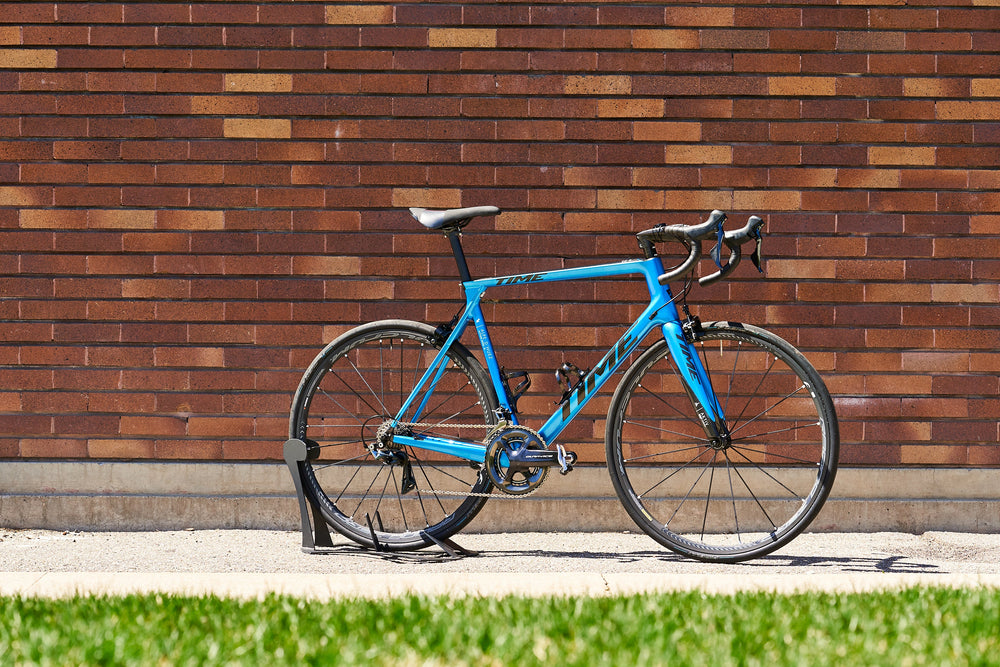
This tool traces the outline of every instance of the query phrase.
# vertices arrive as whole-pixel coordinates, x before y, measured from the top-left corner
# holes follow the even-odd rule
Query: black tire
[[[701,330],[695,343],[724,411],[733,442],[726,448],[712,448],[680,383],[678,373],[663,339],[647,349],[626,372],[611,401],[606,428],[607,461],[614,487],[627,512],[640,528],[660,543],[682,555],[703,561],[738,562],[762,556],[784,545],[806,528],[820,510],[834,484],[839,448],[838,425],[832,400],[820,376],[799,351],[769,331],[737,323],[710,323]]]
[[[469,494],[489,494],[493,487],[482,466],[442,454],[405,448],[401,450],[417,486],[406,493],[401,488],[405,465],[400,461],[387,465],[376,458],[366,445],[375,441],[377,428],[395,415],[442,345],[430,326],[412,321],[388,320],[360,326],[337,338],[318,355],[303,377],[292,403],[289,434],[316,447],[317,457],[301,464],[305,490],[318,505],[325,520],[339,533],[363,545],[374,547],[369,519],[382,547],[395,550],[417,549],[434,543],[430,538],[444,539],[465,527],[481,509],[488,498]],[[485,425],[495,423],[498,403],[487,373],[467,349],[456,343],[448,353],[450,361],[424,411],[415,422],[437,424],[438,428],[414,427],[414,432],[435,433],[454,438],[479,441],[485,437]]]

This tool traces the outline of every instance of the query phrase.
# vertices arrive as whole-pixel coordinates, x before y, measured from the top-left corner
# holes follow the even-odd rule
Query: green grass
[[[1000,590],[916,588],[890,593],[785,595],[754,593],[720,596],[686,593],[610,598],[439,598],[407,597],[379,602],[350,600],[321,603],[273,596],[260,601],[160,596],[86,597],[64,600],[0,597],[0,665],[298,664],[585,665],[824,665],[1000,665]]]

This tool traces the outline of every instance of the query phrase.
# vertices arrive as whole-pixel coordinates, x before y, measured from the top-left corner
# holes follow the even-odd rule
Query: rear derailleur
[[[415,489],[417,485],[407,453],[393,441],[393,435],[398,434],[412,435],[412,429],[406,426],[398,425],[393,426],[391,420],[387,420],[377,429],[375,441],[367,442],[366,446],[375,458],[377,460],[390,467],[399,467],[401,476],[400,483],[400,493],[405,494]]]

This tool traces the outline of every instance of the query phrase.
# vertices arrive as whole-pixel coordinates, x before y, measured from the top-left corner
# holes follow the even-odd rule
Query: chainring
[[[530,466],[511,463],[512,455],[526,448],[542,450],[547,449],[540,435],[531,429],[521,426],[511,426],[492,433],[487,448],[485,464],[486,470],[494,486],[504,493],[517,496],[530,494],[538,488],[547,476],[548,468],[543,466]]]

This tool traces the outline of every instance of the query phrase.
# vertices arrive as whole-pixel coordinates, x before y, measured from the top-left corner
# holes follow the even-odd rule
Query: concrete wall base
[[[293,485],[286,465],[274,463],[192,463],[53,461],[0,461],[0,527],[114,531],[240,528],[245,529],[298,530],[300,526]],[[1000,532],[1000,470],[943,468],[914,469],[846,468],[839,471],[834,491],[810,530],[832,532],[897,532],[920,533],[925,531]],[[608,531],[637,530],[616,498],[604,467],[579,467],[568,476],[550,475],[542,489],[522,500],[494,499],[469,527],[468,532],[543,531]]]

